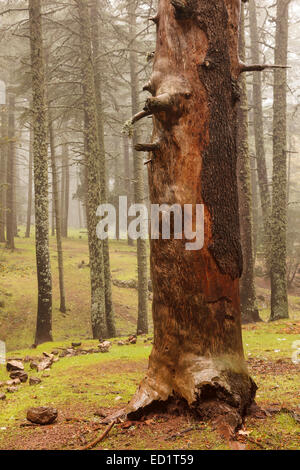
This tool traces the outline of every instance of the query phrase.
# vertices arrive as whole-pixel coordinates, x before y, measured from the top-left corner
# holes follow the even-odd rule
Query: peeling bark
[[[168,94],[168,109],[155,109],[153,142],[159,136],[161,144],[148,168],[151,204],[205,204],[205,245],[201,251],[185,251],[186,240],[151,240],[151,270],[153,293],[154,346],[149,361],[148,373],[125,411],[136,414],[159,402],[167,403],[171,398],[178,398],[202,415],[206,414],[205,403],[212,412],[217,403],[225,403],[242,417],[254,398],[256,387],[248,373],[243,353],[239,288],[239,279],[242,269],[236,169],[237,157],[236,141],[237,133],[237,112],[239,96],[237,83],[240,72],[238,53],[238,30],[241,1],[225,0],[195,0],[185,3],[193,6],[193,15],[179,15],[171,0],[160,0],[158,9],[157,42],[151,86],[155,97]]]

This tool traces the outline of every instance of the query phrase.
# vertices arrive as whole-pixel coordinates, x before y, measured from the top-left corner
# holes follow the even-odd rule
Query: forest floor
[[[42,381],[39,385],[20,384],[14,393],[7,393],[6,381],[10,379],[4,365],[0,366],[0,395],[5,393],[6,399],[0,402],[0,449],[76,449],[82,447],[103,432],[106,427],[100,424],[101,416],[110,410],[122,408],[130,399],[145,373],[152,340],[151,335],[138,337],[137,344],[118,346],[119,339],[114,339],[111,350],[107,353],[95,353],[61,358],[53,364],[49,373],[32,371],[26,361],[25,369],[29,376],[39,377]],[[97,349],[98,342],[88,339],[91,335],[89,323],[89,291],[88,268],[78,268],[82,261],[88,262],[86,235],[73,231],[69,240],[64,241],[66,277],[66,288],[69,311],[64,317],[58,310],[57,259],[55,255],[55,241],[51,238],[54,291],[54,341],[32,349],[36,310],[36,288],[33,239],[17,238],[17,249],[13,254],[0,249],[0,339],[6,341],[8,349],[7,357],[12,359],[37,358],[58,348],[70,348],[73,341],[80,341],[82,349]],[[266,416],[257,415],[246,419],[245,426],[238,438],[245,449],[300,449],[300,364],[294,364],[292,359],[300,339],[300,296],[290,296],[291,320],[269,323],[268,289],[258,281],[258,290],[263,323],[246,325],[243,329],[245,352],[251,374],[258,386],[257,401],[259,406],[266,410]],[[229,443],[217,435],[210,424],[200,422],[189,416],[160,415],[141,422],[128,422],[117,424],[103,442],[96,449],[118,450],[123,449],[192,449],[229,449]],[[128,335],[135,332],[137,293],[135,289],[114,287],[113,293],[119,334]],[[113,279],[126,280],[136,279],[135,249],[127,246],[125,242],[112,242],[111,247]],[[58,420],[50,426],[27,426],[26,413],[29,407],[50,406],[58,409]]]

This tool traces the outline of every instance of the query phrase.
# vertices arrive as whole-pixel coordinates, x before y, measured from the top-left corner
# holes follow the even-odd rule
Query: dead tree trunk
[[[33,129],[34,137],[33,147],[34,169],[35,207],[36,243],[36,253],[38,288],[38,307],[35,343],[40,344],[48,341],[52,341],[52,281],[50,264],[49,243],[48,165],[47,120],[45,97],[45,69],[43,55],[43,43],[41,17],[41,4],[40,0],[29,0],[29,15],[31,58],[32,90],[33,97],[32,104]]]
[[[287,283],[287,170],[287,70],[275,70],[274,75],[273,129],[273,181],[272,214],[272,236],[271,269],[271,320],[276,320],[289,317],[288,306]],[[288,30],[289,8],[290,0],[277,0],[276,30],[275,53],[275,63],[287,64],[288,44]]]
[[[32,202],[33,190],[32,186],[33,182],[33,135],[32,126],[30,123],[30,131],[29,152],[29,160],[28,173],[29,171],[28,180],[28,189],[27,210],[27,218],[26,227],[25,238],[30,238],[31,225],[32,207]]]
[[[6,204],[7,208],[6,215],[6,248],[13,250],[15,249],[15,243],[14,239],[15,235],[15,166],[15,153],[16,149],[15,140],[15,95],[10,93],[8,100],[8,150],[7,173],[7,183]]]
[[[154,122],[153,149],[149,171],[151,204],[205,204],[205,243],[203,250],[187,251],[185,247],[186,239],[151,240],[151,270],[153,289],[154,347],[150,357],[147,375],[127,408],[127,412],[136,412],[158,401],[165,401],[172,397],[181,398],[202,415],[222,412],[221,407],[232,407],[237,418],[243,415],[254,398],[256,388],[248,373],[243,353],[239,288],[239,278],[242,272],[236,167],[237,157],[236,140],[237,136],[238,80],[240,74],[245,68],[238,60],[238,30],[240,11],[240,1],[230,0],[160,0],[157,18],[157,42],[152,79],[148,87],[154,97],[147,100],[144,115],[152,113]]]
[[[254,265],[253,232],[252,199],[251,174],[249,147],[248,124],[248,104],[246,78],[244,74],[240,78],[240,86],[241,92],[240,103],[238,113],[238,163],[237,167],[239,195],[239,208],[241,231],[241,240],[244,263],[244,268],[240,283],[241,310],[243,323],[248,323],[260,321],[259,312],[257,307],[254,277]],[[244,14],[244,7],[242,4],[240,35],[240,57],[244,62],[246,58],[245,49]]]

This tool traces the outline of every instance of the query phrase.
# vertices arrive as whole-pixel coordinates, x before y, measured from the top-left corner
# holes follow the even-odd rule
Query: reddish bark
[[[152,163],[148,166],[151,202],[155,204],[205,204],[205,247],[200,251],[187,251],[185,247],[186,240],[151,240],[151,269],[153,288],[154,347],[150,357],[148,373],[128,407],[127,412],[135,412],[159,401],[166,401],[173,397],[179,398],[207,416],[216,401],[234,407],[241,416],[254,399],[256,387],[248,374],[243,352],[239,290],[239,278],[242,271],[242,259],[240,241],[236,171],[237,104],[239,99],[239,89],[237,83],[241,68],[238,56],[238,30],[240,11],[240,0],[160,0],[157,18],[157,44],[152,78],[147,88],[154,96],[146,101],[145,112],[153,115],[155,149],[151,155]]]

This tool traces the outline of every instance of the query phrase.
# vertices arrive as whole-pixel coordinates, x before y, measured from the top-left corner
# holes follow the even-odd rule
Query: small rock
[[[42,382],[40,378],[36,377],[30,377],[29,381],[29,385],[32,386],[40,384]]]
[[[50,353],[46,352],[43,352],[44,357],[51,359],[53,359],[53,357],[54,355]]]
[[[6,385],[9,386],[13,386],[20,385],[21,383],[20,379],[17,378],[17,379],[10,380],[6,382]]]
[[[52,351],[52,353],[54,356],[58,356],[59,354],[59,350],[55,349]]]
[[[119,340],[117,344],[119,345],[117,346],[123,346],[127,344],[125,342],[120,340],[120,342]]]
[[[6,395],[3,393],[1,394],[0,395],[0,400],[3,401],[6,399]]]
[[[10,386],[12,387],[7,387],[7,392],[10,393],[14,393],[18,391],[19,389],[19,388],[15,386]]]
[[[107,341],[103,341],[105,342],[100,343],[98,347],[99,347],[101,353],[104,353],[109,352],[110,349],[112,345],[111,346],[111,342]]]
[[[80,342],[73,342],[72,345],[73,348],[76,348],[81,346],[83,344]]]
[[[58,411],[57,410],[53,408],[43,407],[40,407],[36,408],[32,408],[27,411],[27,420],[35,424],[46,425],[51,424],[55,421],[56,421],[58,415]]]
[[[135,335],[131,335],[128,339],[128,342],[131,344],[136,344],[137,342],[137,337]]]
[[[38,372],[43,371],[50,368],[53,362],[54,358],[54,355],[53,358],[50,358],[42,360],[38,365]]]
[[[0,382],[0,388],[4,386],[5,384],[5,382]]]
[[[46,372],[42,374],[42,377],[45,378],[49,378],[51,375],[47,372]]]
[[[12,379],[16,379],[18,378],[22,383],[26,383],[28,379],[28,374],[26,372],[20,371],[14,371],[10,373],[10,378]]]
[[[30,368],[33,370],[38,370],[39,363],[36,361],[32,361],[30,364]]]
[[[21,361],[11,360],[12,361],[8,361],[6,365],[6,368],[8,372],[20,370],[20,371],[24,371],[24,366],[22,362]]]

